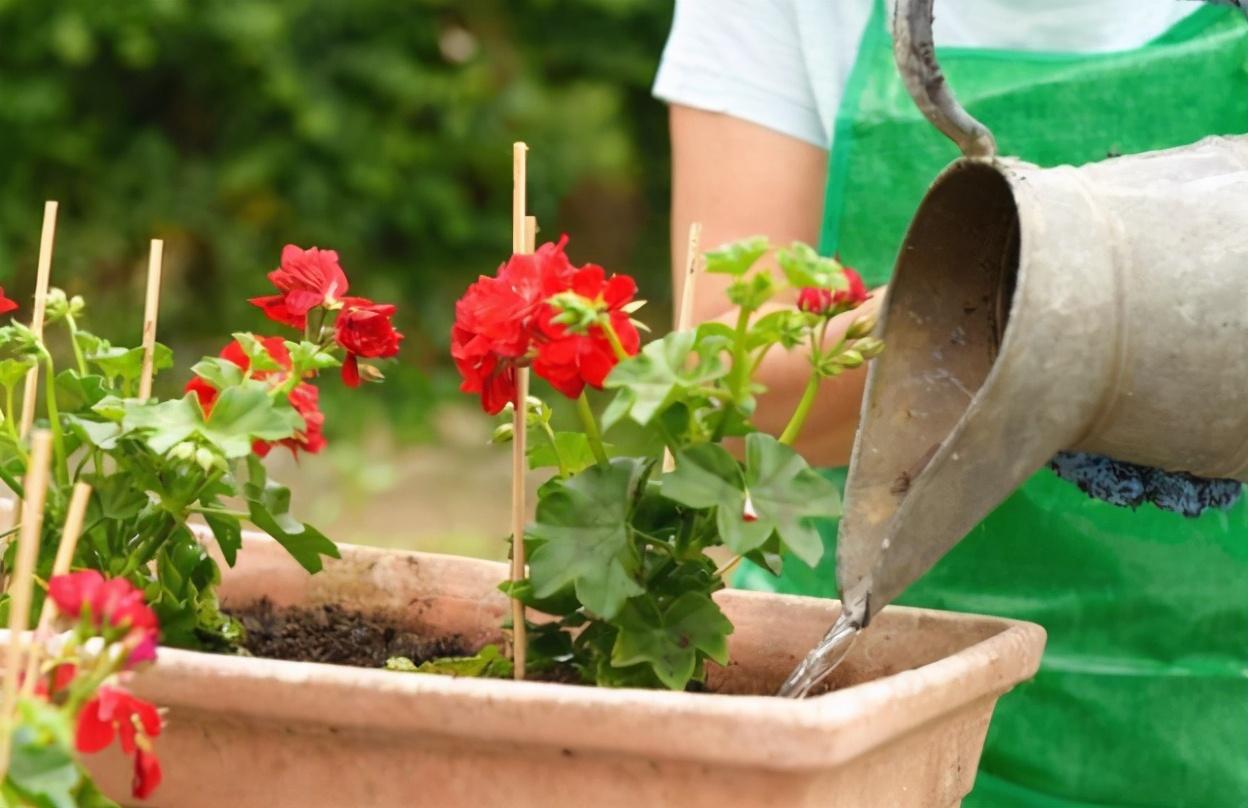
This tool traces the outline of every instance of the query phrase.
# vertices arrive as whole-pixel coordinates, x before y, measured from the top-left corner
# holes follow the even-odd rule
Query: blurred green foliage
[[[147,239],[165,238],[166,277],[161,319],[161,338],[178,346],[183,368],[201,351],[215,351],[231,329],[265,326],[244,300],[267,291],[264,277],[286,242],[338,249],[356,293],[400,303],[400,325],[408,335],[402,362],[424,372],[391,373],[391,409],[412,417],[424,402],[452,388],[444,350],[455,299],[474,275],[492,271],[510,250],[510,143],[528,141],[530,206],[550,238],[568,230],[572,257],[638,274],[646,298],[663,302],[666,296],[668,175],[665,112],[648,94],[671,15],[671,0],[54,0],[0,0],[0,285],[22,297],[31,291],[43,199],[60,200],[54,282],[76,292],[89,292],[94,329],[121,340],[138,336]]]

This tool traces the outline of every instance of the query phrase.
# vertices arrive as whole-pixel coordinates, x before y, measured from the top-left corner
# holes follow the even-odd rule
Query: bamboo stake
[[[699,264],[699,246],[701,227],[700,222],[693,222],[690,226],[687,244],[685,270],[681,291],[676,328],[680,331],[687,331],[691,326],[695,297],[696,275]],[[664,450],[663,468],[664,474],[675,470],[675,459],[669,448]]]
[[[36,285],[30,327],[36,337],[42,340],[55,233],[58,205],[57,201],[46,201],[45,206],[37,268]],[[37,364],[27,373],[23,393],[20,427],[19,434],[24,437],[30,430],[34,421],[38,387],[39,370]]]
[[[146,291],[142,341],[144,353],[138,395],[141,400],[150,399],[154,368],[154,355],[163,258],[163,240],[152,239],[150,249]]]
[[[85,482],[78,482],[73,490],[61,538],[49,579],[68,573],[82,529],[92,487]],[[38,675],[44,640],[57,613],[56,604],[47,596],[42,605],[33,643],[26,662],[25,673],[21,685],[21,695],[26,696],[31,693]]]
[[[46,429],[33,432],[30,460],[24,482],[25,498],[22,504],[21,530],[19,536],[15,568],[9,591],[9,634],[5,657],[3,685],[3,698],[0,707],[0,782],[8,769],[12,723],[15,712],[21,654],[29,621],[35,564],[39,545],[51,452],[52,436]]]
[[[513,414],[512,471],[512,550],[511,579],[513,584],[525,578],[524,534],[527,510],[526,505],[526,469],[527,401],[529,382],[528,368],[516,368],[516,397]],[[513,143],[513,229],[512,237],[513,253],[527,254],[534,250],[528,238],[535,238],[536,222],[526,215],[526,158],[527,146],[521,142]],[[524,604],[519,598],[512,598],[514,679],[522,681],[525,677],[527,650],[527,633]]]

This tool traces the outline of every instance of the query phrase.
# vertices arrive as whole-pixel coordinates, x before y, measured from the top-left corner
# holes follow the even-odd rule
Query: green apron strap
[[[1105,808],[1109,806],[1248,807],[1248,503],[1191,520],[1147,506],[1134,513],[1097,502],[1045,470],[1003,504],[901,599],[901,603],[1014,617],[1038,622],[1049,630],[1049,645],[1037,678],[1003,698],[992,723],[976,789],[964,805],[986,808]],[[1248,26],[1234,9],[1206,8],[1196,12],[1152,43],[1128,52],[1090,56],[942,48],[941,64],[961,103],[996,134],[1001,152],[1044,165],[1096,161],[1112,154],[1179,146],[1209,135],[1248,131]],[[956,154],[956,148],[922,118],[895,73],[883,2],[877,1],[836,125],[822,246],[859,269],[871,285],[887,282],[905,228],[929,183]],[[743,570],[738,582],[751,587],[835,597],[834,523],[823,526],[826,555],[815,571],[791,561],[779,580],[757,567]],[[829,475],[843,483],[843,470]]]

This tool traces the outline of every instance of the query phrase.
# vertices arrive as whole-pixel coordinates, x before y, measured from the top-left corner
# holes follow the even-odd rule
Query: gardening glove
[[[1228,509],[1241,498],[1243,486],[1238,480],[1200,478],[1183,472],[1172,472],[1115,460],[1103,456],[1084,453],[1062,452],[1049,462],[1049,466],[1063,479],[1076,485],[1089,496],[1121,507],[1135,508],[1148,501],[1160,508],[1189,517],[1197,517],[1208,509]]]

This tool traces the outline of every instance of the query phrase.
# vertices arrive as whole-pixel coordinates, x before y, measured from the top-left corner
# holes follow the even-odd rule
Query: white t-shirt
[[[674,21],[654,86],[654,96],[667,102],[731,115],[781,132],[822,147],[830,147],[838,107],[874,0],[676,0]],[[1137,48],[1158,36],[1202,5],[1188,0],[936,0],[933,36],[938,45],[1018,50],[1099,53]]]

